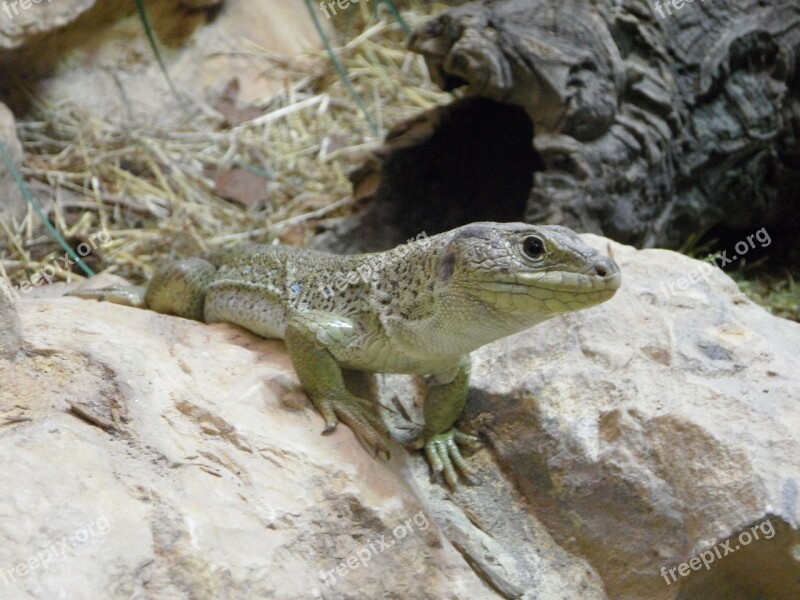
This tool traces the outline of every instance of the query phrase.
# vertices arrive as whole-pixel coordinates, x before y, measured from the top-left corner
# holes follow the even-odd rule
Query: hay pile
[[[376,135],[337,74],[326,51],[295,57],[262,56],[269,77],[286,81],[283,91],[257,105],[256,118],[230,125],[223,108],[184,98],[188,115],[170,129],[151,127],[145,124],[102,119],[70,105],[40,105],[31,120],[18,122],[18,133],[26,154],[23,177],[60,233],[74,249],[102,229],[109,232],[113,241],[83,258],[93,270],[112,272],[135,281],[144,281],[166,255],[203,252],[242,241],[304,243],[314,234],[317,221],[352,211],[347,171],[367,150],[378,145],[389,127],[423,109],[452,100],[431,83],[422,58],[406,51],[407,36],[388,12],[362,3],[349,8],[346,21],[340,19],[331,42],[378,131]],[[7,223],[0,224],[2,263],[14,284],[26,280],[65,253],[31,209],[27,217],[16,231]],[[246,205],[220,197],[215,179],[229,175],[243,176],[262,193]],[[404,4],[403,17],[412,26],[444,6],[413,0]],[[57,272],[58,278],[74,280],[84,277],[79,268]],[[259,48],[245,48],[256,54]]]

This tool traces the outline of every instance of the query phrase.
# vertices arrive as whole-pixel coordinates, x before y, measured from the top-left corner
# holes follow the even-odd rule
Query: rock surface
[[[0,352],[0,356],[4,359],[13,360],[21,349],[22,345],[22,331],[20,322],[15,305],[15,297],[8,279],[1,263],[0,265],[0,318]]]
[[[35,89],[40,101],[58,105],[67,101],[103,117],[133,118],[144,122],[166,124],[185,117],[158,66],[133,3],[126,0],[85,0],[68,2],[56,0],[33,5],[8,20],[0,13],[0,90],[18,115],[26,110],[28,99],[19,95],[14,79]],[[245,103],[267,98],[281,87],[284,77],[268,56],[297,56],[307,49],[319,47],[320,41],[304,3],[293,0],[270,0],[263,2],[249,2],[245,0],[177,1],[167,2],[145,2],[149,17],[169,73],[190,112],[206,110],[233,77],[238,78],[240,88],[238,100]]]
[[[21,191],[5,161],[0,155],[0,220],[13,227],[13,223],[20,221],[27,210],[25,201]],[[0,101],[0,139],[6,152],[14,167],[19,171],[22,161],[23,153],[21,144],[16,132],[15,122],[12,112]]]
[[[787,600],[800,597],[800,505],[800,326],[771,316],[747,300],[723,273],[669,251],[640,251],[586,235],[599,250],[610,248],[623,270],[623,288],[605,305],[553,320],[474,352],[472,387],[462,430],[480,432],[487,446],[467,458],[478,468],[483,484],[450,494],[439,482],[430,483],[423,457],[394,443],[388,463],[370,458],[346,427],[321,438],[322,421],[302,394],[281,341],[265,341],[226,324],[206,325],[113,305],[66,298],[25,298],[0,304],[4,323],[16,309],[23,333],[19,351],[0,356],[0,516],[0,598],[203,598],[332,598],[751,599]],[[395,394],[413,418],[417,413],[414,383],[397,375],[379,380],[384,417],[398,438]],[[742,548],[667,585],[661,573],[730,538]],[[761,539],[747,544],[738,535],[755,524]]]
[[[76,21],[84,14],[98,4],[98,0],[71,0],[67,2],[56,2],[40,0],[34,3],[33,1],[18,3],[8,2],[1,6],[0,21],[0,49],[5,51],[20,49]]]
[[[665,250],[636,251],[615,244],[612,250],[623,271],[623,289],[607,304],[542,324],[529,333],[502,340],[475,353],[469,415],[491,414],[491,425],[486,430],[505,475],[517,483],[524,499],[563,547],[589,561],[602,578],[611,598],[671,598],[682,587],[680,598],[800,598],[800,503],[800,325],[771,316],[746,298],[721,270]],[[661,574],[726,539],[768,519],[774,529],[772,538],[741,545],[741,550],[687,576],[665,577]]]

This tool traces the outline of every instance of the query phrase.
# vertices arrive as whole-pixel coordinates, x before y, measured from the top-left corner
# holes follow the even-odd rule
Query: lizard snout
[[[594,277],[603,278],[606,289],[618,289],[621,283],[621,275],[620,268],[614,260],[605,256],[598,256],[592,260],[584,274]]]
[[[619,268],[613,260],[607,257],[601,256],[596,259],[590,266],[586,274],[601,277],[605,277],[613,275],[619,271]]]

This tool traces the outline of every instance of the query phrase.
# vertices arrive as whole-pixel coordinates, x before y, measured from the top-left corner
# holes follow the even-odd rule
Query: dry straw
[[[422,58],[406,50],[407,37],[386,10],[374,13],[364,4],[352,7],[346,19],[334,20],[332,43],[353,85],[380,131],[376,138],[323,51],[292,58],[269,55],[256,47],[242,50],[262,55],[265,68],[273,78],[286,81],[283,91],[259,104],[260,117],[226,128],[219,111],[194,99],[190,107],[196,114],[182,125],[168,129],[132,122],[112,121],[87,113],[73,105],[39,105],[34,118],[17,124],[26,155],[22,173],[29,186],[38,192],[47,216],[66,239],[76,244],[98,230],[109,230],[114,241],[85,260],[97,271],[106,270],[141,282],[167,254],[204,252],[244,240],[304,243],[313,235],[320,220],[352,213],[347,173],[393,124],[433,105],[446,103],[452,98],[431,84]],[[18,227],[0,221],[0,257],[13,282],[23,281],[63,253],[32,211]],[[217,196],[213,175],[240,167],[267,176],[267,200],[246,208]],[[443,6],[415,0],[407,3],[402,15],[413,27]],[[61,278],[81,279],[78,272],[62,272]]]

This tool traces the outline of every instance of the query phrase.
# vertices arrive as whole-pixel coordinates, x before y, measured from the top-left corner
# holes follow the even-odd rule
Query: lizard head
[[[470,224],[454,230],[439,265],[439,279],[452,290],[477,300],[488,308],[519,322],[534,324],[557,314],[583,309],[604,302],[613,296],[621,283],[621,274],[618,265],[589,246],[573,231],[561,226],[546,226],[517,223],[487,223]]]

